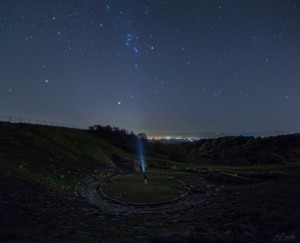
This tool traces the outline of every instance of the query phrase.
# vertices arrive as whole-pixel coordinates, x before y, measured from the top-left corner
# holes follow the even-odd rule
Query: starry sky
[[[191,135],[200,132],[223,132],[230,133],[283,131],[289,133],[300,132],[300,2],[295,0],[161,0],[3,0],[0,3],[0,115],[30,117],[74,124],[84,127],[95,124],[116,126],[137,132],[145,132],[150,136],[184,134]]]

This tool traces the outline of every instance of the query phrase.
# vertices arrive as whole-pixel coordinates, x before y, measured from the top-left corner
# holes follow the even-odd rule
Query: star
[[[27,41],[32,40],[35,38],[32,36],[27,36],[26,39]]]
[[[221,95],[221,91],[218,91],[218,92],[214,94],[214,97],[220,96]]]
[[[135,54],[139,53],[139,50],[136,45],[138,41],[139,37],[135,35],[131,34],[127,34],[126,37],[125,45],[129,47],[131,49],[132,49]]]
[[[300,66],[297,61],[297,26],[299,5],[286,0],[281,5],[268,3],[260,4],[258,11],[253,11],[253,4],[246,1],[240,4],[229,1],[208,1],[203,6],[203,1],[176,1],[119,1],[105,0],[79,1],[75,4],[62,0],[54,4],[50,1],[28,2],[20,5],[15,1],[8,0],[0,3],[3,8],[0,29],[6,36],[0,40],[5,55],[0,55],[0,62],[3,69],[0,74],[4,89],[0,102],[6,97],[17,99],[13,103],[3,102],[10,113],[21,112],[16,105],[23,101],[22,88],[31,89],[35,95],[26,100],[29,113],[38,113],[29,106],[42,98],[45,105],[52,105],[54,95],[58,105],[53,107],[54,120],[67,119],[73,120],[71,113],[79,107],[87,109],[86,116],[90,112],[92,117],[79,119],[77,123],[96,122],[98,118],[91,111],[103,109],[106,113],[108,123],[114,123],[114,111],[119,110],[120,114],[121,128],[145,129],[143,120],[149,119],[146,125],[168,130],[177,127],[181,129],[215,129],[210,122],[215,118],[213,112],[205,112],[218,105],[217,116],[235,120],[229,117],[231,112],[238,122],[234,124],[220,122],[218,129],[226,131],[237,129],[268,129],[267,122],[260,125],[259,121],[265,121],[263,111],[267,106],[271,107],[272,114],[279,122],[269,122],[270,128],[275,130],[277,125],[285,122],[281,113],[283,109],[276,109],[277,103],[289,112],[283,113],[292,116],[295,103],[300,95],[298,85]],[[179,123],[172,127],[168,127],[169,120],[175,112],[189,120],[184,124]],[[84,103],[69,102],[65,104],[65,94],[70,94],[70,101],[81,95],[84,99],[78,101]],[[299,127],[300,118],[297,114],[294,127]],[[199,104],[198,109],[188,109],[191,104]],[[251,103],[260,104],[259,109],[252,109]],[[188,102],[181,102],[177,97],[181,97]],[[129,113],[134,109],[139,111],[135,114]],[[43,109],[39,116],[44,116]]]
[[[137,47],[134,47],[133,50],[136,54],[139,53],[139,49],[138,51]]]

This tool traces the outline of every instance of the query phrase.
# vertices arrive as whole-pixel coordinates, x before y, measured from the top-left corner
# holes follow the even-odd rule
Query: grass
[[[37,181],[63,191],[72,192],[76,184],[81,180],[87,177],[95,174],[103,168],[111,168],[115,166],[110,158],[117,156],[123,159],[137,159],[136,155],[127,152],[111,144],[92,135],[86,130],[63,128],[24,124],[18,124],[0,123],[0,129],[1,133],[0,142],[0,169],[17,177]],[[171,176],[176,176],[188,179],[197,177],[201,174],[205,174],[209,169],[217,169],[234,173],[243,172],[286,171],[299,171],[299,163],[277,164],[272,164],[252,166],[235,166],[211,165],[201,164],[200,160],[198,164],[189,164],[170,161],[161,157],[147,157],[146,160],[149,166],[148,172],[166,177]],[[171,165],[170,169],[151,167],[151,164],[162,164]],[[187,171],[187,168],[195,168],[196,172]],[[139,187],[150,191],[152,187],[147,185],[149,187]],[[143,183],[143,179],[137,179],[136,183]],[[173,193],[168,193],[168,188],[164,188],[167,196]],[[133,200],[140,200],[138,197]]]
[[[139,174],[131,174],[129,175],[117,177],[110,183],[104,188],[104,192],[110,196],[114,198],[121,193],[125,193],[125,195],[120,199],[121,201],[141,203],[160,202],[166,201],[170,200],[174,198],[178,195],[177,188],[177,181],[170,177],[161,176],[157,175],[148,175],[148,183],[144,185],[143,175]]]
[[[114,165],[111,159],[114,155],[124,159],[137,159],[137,155],[131,154],[109,143],[94,136],[85,130],[25,124],[0,123],[0,129],[1,133],[0,142],[0,169],[5,172],[15,177],[36,181],[50,186],[56,189],[71,193],[75,190],[75,185],[81,180],[92,175],[97,175],[97,171],[101,171],[104,168],[112,168]],[[158,158],[151,158],[149,157],[145,159],[150,163],[170,163],[171,161]],[[171,170],[163,170],[157,169],[167,175]]]
[[[76,184],[81,180],[96,173],[95,171],[105,168],[112,168],[114,165],[110,158],[114,155],[124,158],[133,157],[124,151],[92,135],[86,130],[71,129],[65,128],[43,126],[24,124],[18,124],[0,123],[0,129],[1,133],[0,142],[0,169],[5,172],[17,177],[37,181],[55,188],[65,191],[72,192]]]
[[[241,185],[224,183],[215,198],[204,199],[210,204],[203,203],[201,208],[187,210],[179,214],[181,222],[174,222],[171,214],[165,215],[152,224],[150,217],[132,214],[125,217],[120,217],[101,210],[94,215],[95,208],[83,200],[68,196],[64,193],[57,192],[57,190],[73,193],[75,185],[82,179],[91,175],[95,175],[102,180],[101,174],[97,172],[114,166],[111,159],[114,155],[124,159],[135,159],[136,155],[127,152],[115,146],[92,135],[87,131],[83,130],[19,124],[4,124],[0,122],[0,174],[2,181],[1,216],[9,222],[2,222],[4,235],[9,241],[18,236],[27,242],[34,236],[33,241],[45,241],[45,239],[75,241],[102,242],[106,240],[118,242],[128,238],[138,241],[135,236],[145,236],[146,232],[158,238],[167,234],[174,233],[184,236],[194,233],[209,233],[208,237],[213,237],[211,241],[248,241],[243,232],[248,231],[253,234],[252,242],[255,238],[262,242],[270,241],[275,235],[284,231],[288,234],[292,233],[288,229],[294,230],[299,224],[299,191],[300,182],[299,177],[300,167],[299,163],[271,164],[252,166],[237,166],[213,165],[201,163],[193,164],[174,162],[162,157],[147,157],[148,184],[144,185],[143,174],[132,174],[116,176],[104,189],[105,193],[122,201],[141,203],[160,202],[172,199],[178,195],[177,182],[174,178],[183,180],[187,185],[196,184],[204,178],[208,169],[217,169],[234,173],[245,172],[263,172],[276,171],[289,172],[286,177],[274,179],[265,179],[258,183]],[[230,231],[239,238],[235,240],[224,238]],[[197,238],[198,241],[209,241],[210,238]],[[152,166],[157,164],[170,165],[169,169],[163,166]],[[52,190],[46,186],[50,186],[56,190]]]

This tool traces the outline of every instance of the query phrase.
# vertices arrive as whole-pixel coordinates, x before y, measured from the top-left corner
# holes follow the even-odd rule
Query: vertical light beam
[[[141,139],[138,139],[138,145],[139,155],[141,166],[140,164],[143,173],[145,174],[146,172],[146,166],[144,158],[143,148],[142,144]]]

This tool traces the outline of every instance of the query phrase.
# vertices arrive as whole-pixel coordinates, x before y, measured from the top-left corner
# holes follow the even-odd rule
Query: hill
[[[112,158],[134,159],[135,155],[129,153],[111,144],[92,135],[86,130],[34,125],[28,124],[13,124],[0,122],[0,170],[8,174],[21,178],[37,181],[55,188],[65,191],[73,191],[75,185],[82,179],[93,174],[98,171],[108,169],[116,168]]]
[[[142,173],[130,173],[130,167],[137,157],[135,135],[122,130],[99,127],[95,130],[84,130],[23,124],[0,123],[0,241],[9,242],[202,242],[269,242],[282,232],[298,239],[300,230],[299,221],[300,217],[299,202],[300,198],[299,161],[299,135],[294,135],[257,139],[249,137],[231,137],[198,141],[193,143],[173,144],[167,145],[143,141],[146,154],[148,183],[145,185]],[[280,156],[280,160],[265,160],[272,152]]]
[[[201,140],[193,144],[195,145],[191,148],[190,153],[191,158],[195,161],[200,161],[203,163],[209,163],[233,165],[246,165],[269,164],[285,164],[291,162],[300,163],[300,134],[295,134],[291,135],[284,135],[273,137],[260,138],[248,137],[226,137],[214,139]]]

